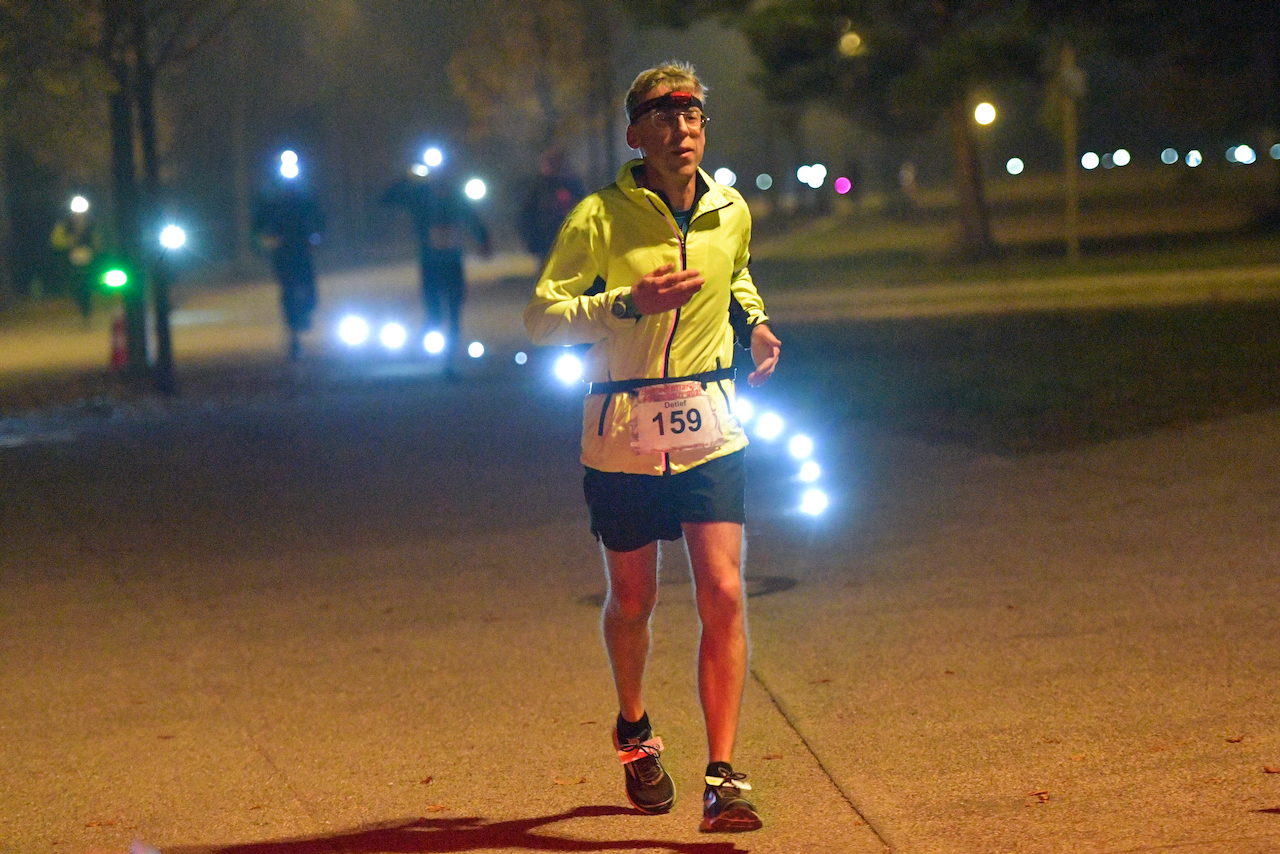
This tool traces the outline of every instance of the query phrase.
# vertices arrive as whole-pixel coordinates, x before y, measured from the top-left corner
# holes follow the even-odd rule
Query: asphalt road
[[[60,408],[0,420],[0,852],[124,852],[134,839],[165,852],[268,854],[530,850],[732,852],[1271,852],[1280,844],[1280,658],[1280,490],[1280,416],[1264,414],[1067,452],[1010,459],[880,434],[864,425],[826,422],[820,401],[793,400],[783,379],[755,399],[814,436],[832,507],[816,519],[796,512],[801,487],[781,442],[752,444],[747,569],[754,657],[737,760],[756,785],[767,828],[745,837],[709,838],[696,833],[703,744],[693,679],[696,624],[682,549],[666,548],[648,701],[681,795],[674,813],[652,819],[628,811],[607,735],[615,704],[598,636],[599,556],[585,526],[576,449],[581,398],[549,380],[550,353],[517,365],[519,293],[496,285],[467,321],[490,347],[450,382],[417,358],[313,358],[297,370],[266,360],[238,386],[191,378],[180,399]]]

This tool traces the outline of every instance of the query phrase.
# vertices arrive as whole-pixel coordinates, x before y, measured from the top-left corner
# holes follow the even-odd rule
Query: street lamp
[[[996,108],[990,102],[982,102],[975,107],[974,114],[974,118],[977,123],[984,126],[990,125],[995,121],[997,113]]]
[[[290,180],[296,179],[300,172],[298,155],[293,150],[286,150],[280,154],[280,173],[283,178]]]
[[[182,248],[186,242],[186,233],[181,227],[175,224],[169,224],[163,228],[160,234],[160,243],[163,248],[170,251]]]

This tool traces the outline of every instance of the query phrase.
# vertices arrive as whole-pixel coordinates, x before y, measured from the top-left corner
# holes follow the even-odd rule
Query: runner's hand
[[[751,386],[758,387],[768,380],[774,371],[780,356],[781,342],[772,333],[767,324],[762,323],[754,327],[751,338],[751,351],[756,370],[749,375],[748,381]]]
[[[642,315],[658,314],[678,308],[688,303],[692,296],[700,290],[705,281],[697,270],[684,270],[676,272],[673,264],[667,264],[646,275],[632,287],[631,297],[637,311]]]

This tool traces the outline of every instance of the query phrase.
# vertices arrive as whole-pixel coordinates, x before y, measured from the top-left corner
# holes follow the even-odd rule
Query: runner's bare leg
[[[731,762],[747,670],[748,656],[744,589],[741,566],[742,546],[742,525],[728,522],[683,523],[683,529],[695,583],[697,606],[702,626],[699,654],[699,689],[707,730],[709,761]]]
[[[642,696],[643,677],[650,646],[650,619],[657,600],[658,544],[654,542],[630,552],[617,552],[604,548],[608,588],[602,616],[602,631],[610,659],[621,712],[630,721],[637,721],[645,712]]]

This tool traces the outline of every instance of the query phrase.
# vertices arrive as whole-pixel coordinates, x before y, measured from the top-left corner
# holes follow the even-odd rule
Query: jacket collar
[[[659,212],[670,213],[670,209],[665,199],[657,193],[639,185],[636,178],[636,173],[643,163],[642,159],[633,159],[622,166],[617,175],[616,184],[629,199],[647,209],[657,204]],[[733,203],[722,186],[714,181],[706,172],[699,167],[696,180],[698,184],[693,216],[724,207]]]

